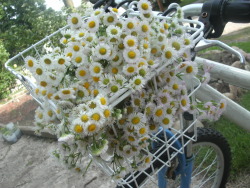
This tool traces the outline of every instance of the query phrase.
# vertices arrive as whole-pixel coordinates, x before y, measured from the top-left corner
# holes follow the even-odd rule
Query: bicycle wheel
[[[212,129],[208,128],[198,128],[197,142],[193,143],[193,150],[194,158],[191,187],[218,188],[222,188],[226,185],[229,174],[231,162],[231,153],[230,148],[225,138],[218,132]]]
[[[193,166],[191,182],[190,188],[224,188],[227,182],[229,174],[231,162],[231,153],[229,145],[224,137],[217,131],[210,128],[197,128],[197,141],[193,144],[193,148],[192,146],[194,160],[193,161]],[[168,188],[175,188],[180,187],[180,177],[178,177],[174,180],[168,180]]]

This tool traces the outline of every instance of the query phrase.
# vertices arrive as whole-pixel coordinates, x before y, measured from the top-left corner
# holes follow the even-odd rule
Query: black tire
[[[224,188],[227,182],[230,170],[231,162],[231,153],[229,145],[224,137],[217,131],[213,129],[209,128],[198,128],[197,137],[197,142],[193,143],[194,164],[192,176],[192,183],[194,183],[198,177],[203,177],[204,174],[207,174],[206,177],[212,175],[211,180],[205,182],[205,179],[201,180],[201,184],[195,187],[223,188]],[[207,166],[211,167],[208,170],[203,172],[199,175],[197,175],[199,169],[205,170]],[[214,165],[210,164],[209,165],[210,161],[214,163]],[[207,158],[204,160],[205,156]]]

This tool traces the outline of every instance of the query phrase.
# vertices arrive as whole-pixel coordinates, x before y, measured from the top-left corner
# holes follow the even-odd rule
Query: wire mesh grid
[[[187,128],[183,126],[183,118],[180,114],[180,123],[178,128],[174,127],[169,130],[174,134],[170,137],[167,136],[165,131],[161,128],[156,134],[150,134],[151,143],[157,143],[157,147],[150,145],[145,152],[149,152],[153,154],[153,159],[150,164],[149,168],[134,172],[119,180],[115,179],[115,182],[122,187],[131,187],[129,184],[142,175],[146,177],[147,180],[138,185],[135,180],[134,187],[142,187],[147,184],[148,181],[155,182],[152,184],[157,184],[155,175],[163,168],[166,166],[171,166],[171,162],[180,154],[184,154],[185,147],[191,142],[196,140],[196,117]],[[37,43],[33,45],[9,60],[6,64],[6,68],[14,74],[23,84],[38,103],[42,104],[44,99],[38,97],[35,94],[34,90],[37,84],[28,71],[23,66],[25,57],[29,56],[40,57],[48,52],[53,48],[60,46],[59,40],[61,36],[61,32],[67,29],[70,26],[65,26]],[[203,37],[203,24],[197,21],[192,20],[180,19],[179,22],[181,22],[186,32],[191,33],[190,38],[196,43]],[[114,107],[126,98],[131,95],[132,91],[127,88],[122,89],[110,98],[110,105]],[[110,164],[89,154],[90,157],[94,159],[95,163],[105,172],[111,177],[114,173]],[[194,98],[195,91],[199,88],[200,84],[198,79],[193,79],[188,81],[191,83],[189,97]],[[166,67],[163,65],[155,69],[147,76],[146,81],[154,79],[153,80],[155,84],[155,77]],[[127,10],[128,17],[138,16],[140,14],[132,10]],[[56,105],[51,101],[49,101],[53,109],[56,110]],[[169,19],[168,17],[158,16],[154,16],[160,19]],[[176,142],[181,144],[180,148],[176,147]],[[194,25],[198,25],[198,27],[191,27],[192,23]],[[13,66],[17,64],[16,68],[14,70]],[[190,136],[189,132],[195,132]],[[127,164],[131,163],[127,158]],[[156,92],[158,87],[154,84],[156,88]],[[114,133],[115,132],[115,128],[113,124]]]

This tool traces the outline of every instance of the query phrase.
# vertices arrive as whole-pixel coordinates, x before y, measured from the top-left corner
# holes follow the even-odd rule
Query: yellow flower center
[[[111,89],[112,92],[114,93],[118,91],[118,87],[116,86],[112,86]]]
[[[172,88],[175,90],[178,90],[179,89],[179,85],[177,84],[173,84]]]
[[[97,108],[95,107],[97,106],[96,103],[92,102],[91,102],[89,106],[91,109]]]
[[[110,23],[114,22],[114,17],[110,16],[107,18],[108,23],[109,22]]]
[[[65,63],[65,59],[60,58],[58,61],[58,64],[63,65]]]
[[[28,63],[27,63],[29,67],[33,67],[34,66],[34,62],[32,60],[28,60]]]
[[[93,69],[94,73],[100,73],[101,70],[99,66],[95,66]]]
[[[100,48],[99,51],[99,52],[101,55],[105,55],[107,52],[108,51],[104,48]]]
[[[117,29],[111,29],[111,34],[116,35],[117,35],[118,32]]]
[[[100,101],[102,105],[106,105],[107,101],[103,96],[102,98],[101,96]]]
[[[120,125],[124,125],[126,121],[125,119],[121,119],[118,121]]]
[[[84,92],[81,90],[80,89],[77,93],[78,96],[82,98],[85,96]]]
[[[116,8],[112,8],[112,11],[118,13],[118,9]]]
[[[84,77],[86,75],[86,71],[84,70],[80,70],[79,73],[80,76]]]
[[[147,14],[143,14],[144,17],[146,18],[150,18],[151,15],[148,13]]]
[[[53,62],[51,60],[46,58],[45,61],[44,59],[45,64],[49,65]]]
[[[135,45],[135,41],[133,39],[130,39],[127,41],[127,45],[131,47]]]
[[[188,39],[184,39],[184,43],[185,45],[189,45],[190,44],[190,40]]]
[[[90,132],[94,132],[96,130],[97,126],[94,124],[90,124],[88,127],[88,131]]]
[[[166,31],[169,27],[170,26],[166,23],[164,23],[164,29],[166,29]]]
[[[136,99],[135,98],[134,103],[136,106],[140,106],[141,102],[141,100],[140,99]]]
[[[72,92],[69,90],[63,90],[62,93],[66,95],[70,94]]]
[[[139,79],[137,79],[134,81],[135,85],[140,85],[141,84],[141,80]]]
[[[37,68],[36,71],[36,72],[38,75],[42,75],[43,74],[43,70],[41,68]]]
[[[157,53],[157,49],[156,48],[152,48],[151,51],[152,54],[156,54]]]
[[[101,117],[98,113],[94,113],[91,117],[93,120],[98,121],[99,121]]]
[[[81,121],[83,122],[87,122],[89,119],[88,115],[85,114],[81,116]]]
[[[95,97],[99,94],[99,90],[95,89],[93,90],[93,94]]]
[[[124,49],[124,44],[122,43],[121,42],[118,46],[118,47],[120,50]]]
[[[164,96],[160,98],[160,99],[163,104],[167,103],[168,99],[168,98]]]
[[[147,43],[144,43],[143,46],[144,49],[148,49],[148,47],[149,47]]]
[[[106,118],[110,117],[111,113],[110,110],[106,109],[104,111],[104,115]]]
[[[165,57],[168,59],[170,59],[172,56],[172,52],[170,51],[166,51],[165,53]]]
[[[148,164],[148,163],[152,162],[151,161],[150,157],[146,157],[144,161],[144,162]]]
[[[169,107],[166,111],[167,114],[172,114],[172,109],[170,108]]]
[[[155,113],[155,115],[159,117],[162,116],[163,112],[162,109],[157,109]]]
[[[188,73],[192,73],[193,71],[193,67],[192,66],[188,66],[186,69],[187,74]]]
[[[162,121],[162,123],[166,125],[170,123],[170,122],[169,118],[164,118]]]
[[[128,140],[132,142],[136,141],[134,140],[136,139],[132,136],[128,136]]]
[[[43,118],[43,114],[41,113],[40,113],[37,115],[39,119],[42,119]]]
[[[225,104],[223,103],[220,104],[220,109],[221,109],[225,108]]]
[[[51,111],[50,109],[47,113],[49,117],[52,117],[53,115],[52,109]]]
[[[77,17],[73,17],[71,20],[72,23],[74,24],[78,24],[78,22],[79,22]]]
[[[147,32],[148,30],[149,29],[147,25],[143,25],[142,24],[141,29],[143,32]]]
[[[149,126],[150,131],[151,130],[155,130],[156,129],[156,125],[152,124]]]
[[[139,134],[143,135],[144,134],[146,133],[146,128],[142,127],[144,128],[139,129]]]
[[[47,86],[47,82],[43,81],[41,81],[40,84],[42,87],[46,87]]]
[[[111,59],[116,62],[119,60],[119,56],[117,55],[116,54],[115,58]]]
[[[148,10],[149,6],[147,3],[143,3],[142,2],[141,7],[143,10]]]
[[[173,46],[177,51],[180,50],[181,46],[178,42],[173,42],[172,44],[172,48]]]
[[[89,42],[92,42],[93,38],[94,37],[89,36],[86,40]]]
[[[95,11],[94,15],[96,16],[100,14],[102,12],[98,11]]]
[[[95,21],[90,21],[88,25],[89,25],[89,28],[94,28],[96,25]]]
[[[187,104],[187,101],[184,99],[181,100],[181,105],[184,106],[188,105]]]
[[[41,93],[43,96],[46,96],[47,92],[47,90],[42,90]]]
[[[67,52],[67,57],[72,57],[73,54],[70,52],[68,54]]]
[[[77,124],[76,126],[75,124],[74,131],[77,133],[82,133],[83,131],[83,130],[82,126]]]
[[[133,117],[131,121],[132,123],[132,124],[136,125],[137,124],[141,122],[139,121],[141,121],[139,117]]]
[[[80,47],[76,45],[74,45],[73,48],[74,51],[79,51],[80,49]]]
[[[136,53],[133,51],[129,51],[128,53],[128,57],[132,59],[134,59],[136,57]]]
[[[112,73],[115,74],[119,73],[118,72],[118,68],[114,67],[112,69]]]
[[[82,58],[80,57],[76,57],[75,60],[76,63],[81,63],[82,62]]]
[[[128,67],[127,70],[127,72],[132,73],[136,70],[135,69],[134,67]]]
[[[134,110],[132,106],[128,106],[127,109],[127,113],[129,114],[133,113]]]
[[[134,28],[134,24],[131,22],[130,21],[127,25],[128,30],[129,29],[133,29]]]

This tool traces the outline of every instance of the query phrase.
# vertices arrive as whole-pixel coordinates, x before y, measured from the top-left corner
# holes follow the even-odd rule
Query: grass
[[[250,173],[250,149],[249,145],[250,141],[250,132],[248,132],[238,127],[238,126],[223,117],[213,125],[214,128],[223,134],[228,141],[231,148],[232,156],[231,180],[235,180],[236,179],[238,174],[243,172],[247,172]],[[250,110],[250,92],[248,92],[244,94],[239,102],[242,106],[248,110]],[[249,125],[250,127],[250,122]]]

